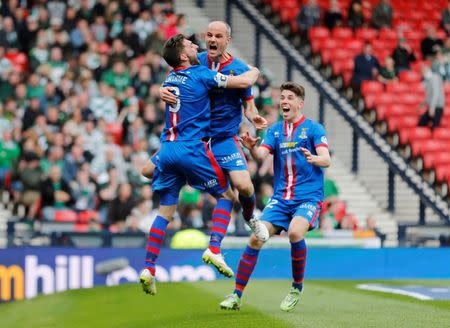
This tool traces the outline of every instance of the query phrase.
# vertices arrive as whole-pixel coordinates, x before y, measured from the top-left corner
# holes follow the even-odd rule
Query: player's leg
[[[150,160],[148,160],[146,164],[142,170],[141,173],[143,176],[151,180],[153,178],[153,174],[155,170],[156,167],[154,163]]]
[[[230,187],[227,179],[210,149],[207,143],[200,143],[202,144],[190,145],[190,152],[195,160],[185,172],[186,179],[191,186],[197,189],[208,192],[217,199],[217,203],[213,211],[212,220],[212,229],[209,247],[205,251],[202,256],[203,262],[214,265],[219,272],[227,277],[231,277],[234,275],[233,271],[226,263],[220,251],[221,242],[226,234],[231,215],[231,211],[234,200],[234,195]]]
[[[299,301],[303,288],[303,281],[306,263],[307,251],[307,246],[304,239],[307,232],[315,227],[317,223],[321,208],[320,204],[308,203],[302,203],[295,213],[293,218],[289,226],[288,235],[291,246],[291,252],[292,274],[293,280],[292,285],[288,294],[282,302],[280,306],[281,310],[286,311],[292,311]]]
[[[156,261],[159,255],[161,247],[164,241],[167,225],[172,219],[177,207],[179,192],[181,188],[185,183],[184,177],[169,169],[162,173],[160,172],[154,176],[152,187],[154,192],[159,194],[160,198],[160,204],[157,217],[154,220],[150,229],[146,247],[146,255],[144,269],[140,275],[140,279],[144,292],[154,295],[156,294],[155,278],[155,269]]]
[[[154,296],[156,294],[155,273],[155,269],[156,261],[159,255],[161,247],[164,241],[167,225],[172,219],[177,207],[177,204],[167,206],[161,205],[157,215],[150,229],[146,247],[146,255],[144,268],[140,275],[140,282],[143,288],[143,291]]]
[[[249,281],[256,265],[260,250],[265,243],[261,241],[253,233],[250,237],[249,242],[242,255],[239,262],[235,279],[235,288],[233,293],[226,296],[225,300],[220,303],[220,308],[228,310],[239,310],[241,305],[241,300],[243,292]],[[279,232],[280,228],[273,226],[270,222],[262,221],[268,230],[271,236],[272,236]]]
[[[220,305],[222,309],[236,310],[240,308],[242,294],[251,276],[256,265],[260,250],[264,243],[257,238],[253,233],[250,238],[249,243],[240,259],[235,280],[235,289],[233,293],[227,296],[225,300]],[[287,230],[289,226],[289,207],[284,202],[272,199],[265,208],[262,215],[262,221],[268,230],[270,236],[277,234],[282,230]]]
[[[264,224],[262,224],[260,220],[253,215],[256,204],[256,199],[254,187],[249,173],[247,167],[246,159],[241,147],[236,137],[217,140],[212,140],[212,151],[222,169],[229,173],[229,176],[233,187],[237,189],[239,193],[239,201],[242,208],[243,218],[255,234],[261,241],[265,241],[269,238],[269,234]]]

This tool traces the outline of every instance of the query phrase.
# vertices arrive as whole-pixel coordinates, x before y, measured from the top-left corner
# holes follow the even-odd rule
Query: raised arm
[[[254,126],[258,131],[267,127],[267,123],[266,119],[259,115],[258,110],[256,106],[253,98],[252,98],[248,100],[244,100],[244,113],[246,117]]]
[[[225,87],[228,88],[247,88],[252,86],[256,81],[259,76],[259,70],[255,67],[250,67],[250,70],[240,75],[236,76],[226,76],[227,81]]]
[[[257,144],[260,139],[260,137],[252,137],[248,132],[242,135],[241,136],[241,141],[244,147],[245,147],[250,150],[251,153],[254,159],[261,160],[262,160],[268,156],[270,152],[271,151],[267,148],[262,146],[257,146]]]

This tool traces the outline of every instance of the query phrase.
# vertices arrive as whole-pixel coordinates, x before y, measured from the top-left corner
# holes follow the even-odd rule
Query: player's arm
[[[257,130],[259,130],[263,129],[267,127],[267,123],[266,119],[259,115],[258,110],[254,101],[254,98],[251,98],[247,100],[244,100],[244,114],[248,120],[252,123]]]
[[[259,76],[260,72],[259,71],[256,67],[250,67],[250,69],[244,73],[240,75],[236,76],[228,76],[222,75],[218,78],[224,79],[223,84],[219,83],[219,86],[222,86],[226,88],[248,88],[252,86],[256,81]]]
[[[320,147],[316,147],[316,149],[317,155],[313,155],[308,149],[304,148],[300,148],[304,155],[308,163],[319,167],[323,167],[325,168],[330,166],[331,162],[331,158],[329,152],[328,147],[322,146],[318,146]]]
[[[159,95],[162,100],[167,103],[171,105],[175,105],[177,102],[177,98],[175,94],[173,93],[173,89],[170,87],[165,87],[161,86],[159,90]]]
[[[268,156],[270,152],[269,148],[262,146],[257,146],[258,142],[261,138],[259,137],[252,137],[247,131],[246,133],[241,135],[241,141],[244,147],[245,147],[250,150],[251,153],[254,159],[261,160],[262,160]]]

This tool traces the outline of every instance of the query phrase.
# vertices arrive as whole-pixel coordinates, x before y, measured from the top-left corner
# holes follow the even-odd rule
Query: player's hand
[[[258,142],[261,138],[259,137],[251,137],[248,131],[240,136],[240,140],[245,148],[250,149],[252,149]]]
[[[259,115],[256,115],[256,116],[252,118],[252,122],[254,126],[257,130],[260,130],[266,128],[268,125],[268,123],[266,119]]]
[[[303,147],[300,148],[300,149],[303,153],[303,154],[305,157],[308,163],[313,164],[314,164],[315,158],[315,156],[311,154],[311,152],[307,149]]]
[[[177,101],[177,97],[172,93],[173,89],[169,87],[160,87],[159,92],[160,98],[167,103],[172,105],[176,105]]]

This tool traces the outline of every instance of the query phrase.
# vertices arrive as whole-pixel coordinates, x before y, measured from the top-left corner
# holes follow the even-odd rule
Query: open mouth
[[[282,110],[284,113],[288,113],[290,110],[291,109],[287,106],[283,106],[282,109]]]
[[[209,46],[209,50],[217,50],[217,45],[210,44]]]

